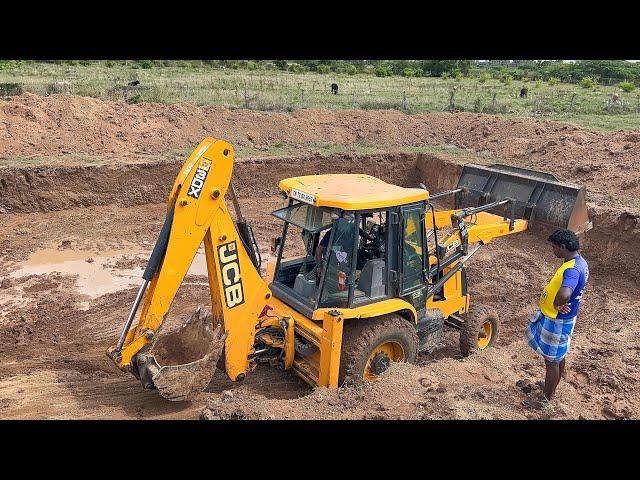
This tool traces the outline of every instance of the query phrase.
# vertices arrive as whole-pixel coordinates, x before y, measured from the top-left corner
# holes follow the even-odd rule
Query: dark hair
[[[548,238],[549,241],[556,245],[565,247],[568,250],[572,252],[577,251],[580,247],[579,240],[576,234],[570,230],[564,229],[556,229]]]

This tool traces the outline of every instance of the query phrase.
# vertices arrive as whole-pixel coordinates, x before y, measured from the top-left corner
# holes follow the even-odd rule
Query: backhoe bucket
[[[512,211],[515,218],[528,220],[530,228],[564,228],[580,233],[588,231],[592,226],[588,218],[586,203],[586,188],[582,186],[561,182],[552,174],[521,168],[497,164],[486,166],[467,164],[463,168],[457,187],[464,190],[455,194],[455,208],[475,207],[508,199],[514,201],[494,208],[488,211],[511,219]]]
[[[216,364],[222,353],[226,334],[222,334],[222,324],[218,323],[214,330],[212,314],[202,312],[199,307],[191,316],[187,317],[179,328],[158,335],[150,348],[142,350],[134,359],[135,366],[145,389],[156,388],[163,397],[171,401],[184,401],[203,391],[209,384],[215,372]]]

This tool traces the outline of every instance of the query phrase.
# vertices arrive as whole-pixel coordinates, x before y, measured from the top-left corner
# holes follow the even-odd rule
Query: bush
[[[506,85],[510,85],[512,83],[513,79],[513,78],[511,75],[507,74],[503,74],[500,79],[500,82]]]
[[[550,86],[554,86],[560,83],[560,79],[556,77],[551,77],[548,79],[548,83]]]
[[[288,65],[286,60],[274,60],[273,63],[279,70],[287,70],[287,65]]]
[[[588,89],[592,88],[597,85],[597,83],[593,78],[589,77],[584,77],[580,80],[579,85],[583,88]]]
[[[142,99],[140,94],[136,95],[127,99],[127,103],[130,104],[136,104],[141,103]]]
[[[265,70],[269,71],[276,70],[277,68],[276,64],[271,62],[267,62],[261,67]]]
[[[542,85],[542,81],[541,79],[537,79],[535,83],[535,88],[540,88]]]
[[[450,72],[442,72],[441,77],[442,79],[446,79],[445,80],[450,78],[451,76]]]
[[[145,69],[151,69],[153,66],[153,62],[150,60],[137,60],[136,63],[140,68]]]
[[[457,81],[461,81],[463,77],[463,76],[462,72],[459,69],[455,69],[457,70],[452,71],[452,75],[455,79]]]
[[[492,78],[490,74],[488,72],[484,72],[479,76],[478,81],[478,82],[482,84],[491,79]]]
[[[381,63],[376,66],[374,71],[376,76],[381,77],[388,77],[393,75],[393,71],[391,65],[382,63]]]
[[[331,71],[331,69],[329,65],[321,64],[317,66],[316,71],[321,74],[329,74]]]
[[[307,71],[307,68],[303,65],[296,63],[292,63],[288,65],[287,70],[294,73],[303,73]]]
[[[0,97],[21,95],[24,91],[20,83],[0,83]]]
[[[347,65],[345,69],[346,73],[350,75],[354,75],[358,73],[358,72],[357,68],[353,65]]]
[[[631,82],[626,81],[618,84],[618,87],[623,90],[623,91],[628,93],[633,91],[634,89],[635,91],[635,84]]]
[[[115,62],[111,60],[107,60],[106,62],[105,60],[105,66],[108,68],[113,68],[115,66]]]
[[[256,62],[252,61],[248,61],[247,64],[247,69],[251,71],[257,70],[258,69],[258,65]]]
[[[416,76],[415,73],[416,73],[414,69],[410,68],[405,68],[402,72],[402,76],[407,77],[412,77]]]

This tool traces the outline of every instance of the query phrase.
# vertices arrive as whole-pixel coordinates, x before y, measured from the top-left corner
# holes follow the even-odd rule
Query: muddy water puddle
[[[99,252],[68,249],[61,250],[52,248],[35,251],[26,261],[17,264],[17,269],[10,273],[10,277],[18,278],[36,275],[45,275],[54,273],[76,276],[75,285],[76,292],[92,300],[104,295],[137,286],[140,284],[149,252],[129,249],[111,250],[106,250]],[[197,253],[187,275],[207,275],[206,259],[202,247]]]
[[[34,275],[44,275],[56,272],[65,275],[76,275],[76,290],[80,295],[85,295],[90,299],[94,299],[105,294],[132,287],[138,284],[143,271],[143,267],[123,268],[113,268],[113,261],[125,256],[137,256],[129,250],[123,251],[108,251],[99,256],[93,252],[70,250],[45,249],[33,253],[26,262],[19,264],[19,268],[11,273],[10,276],[16,278]]]
[[[70,248],[65,249],[51,248],[42,249],[32,253],[27,260],[13,265],[14,270],[8,276],[15,279],[33,276],[42,276],[56,273],[61,275],[74,277],[72,283],[68,283],[63,287],[48,278],[30,279],[24,283],[18,282],[19,293],[14,289],[0,291],[0,302],[3,311],[26,305],[29,300],[29,294],[41,290],[46,291],[55,288],[69,288],[83,299],[78,303],[81,309],[88,309],[92,301],[104,295],[139,286],[150,252],[140,249],[135,244],[127,248],[104,250],[81,250]],[[188,271],[187,276],[207,277],[207,265],[203,245],[197,252]],[[194,278],[184,279],[183,286],[208,286],[208,281]],[[266,262],[272,260],[271,255],[263,253],[263,275]]]

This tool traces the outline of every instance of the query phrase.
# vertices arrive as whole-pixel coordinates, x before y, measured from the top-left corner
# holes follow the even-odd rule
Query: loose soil
[[[429,114],[408,116],[398,112],[302,111],[287,115],[188,105],[128,105],[68,96],[37,97],[27,94],[0,102],[0,157],[19,155],[57,156],[61,145],[70,152],[92,152],[112,159],[107,166],[51,165],[31,168],[7,167],[0,170],[0,320],[0,418],[253,418],[386,419],[479,418],[640,418],[640,325],[636,321],[638,282],[639,216],[628,198],[638,197],[640,132],[594,133],[558,123],[509,120],[471,114]],[[194,146],[208,133],[235,142],[299,142],[316,141],[352,143],[363,140],[405,146],[429,144],[453,144],[480,153],[484,151],[506,163],[545,169],[564,179],[587,185],[590,216],[595,227],[583,237],[584,253],[592,272],[569,353],[567,378],[559,385],[555,409],[543,412],[529,411],[520,405],[532,383],[544,377],[543,361],[522,342],[522,334],[539,293],[558,265],[543,237],[532,231],[492,241],[469,262],[468,277],[472,304],[486,305],[501,313],[502,331],[495,349],[465,359],[459,354],[457,332],[448,330],[442,347],[432,354],[419,356],[418,365],[395,365],[375,384],[337,389],[311,388],[288,372],[260,366],[241,383],[232,383],[219,371],[207,389],[190,402],[168,402],[152,391],[144,391],[137,379],[118,370],[104,352],[117,339],[138,287],[125,285],[101,295],[85,291],[81,276],[86,273],[58,266],[74,260],[117,276],[141,271],[167,211],[165,201],[181,162],[159,162],[153,157],[172,148]],[[306,154],[295,158],[237,159],[234,179],[243,209],[266,257],[270,238],[279,234],[280,224],[268,214],[285,202],[276,194],[278,179],[305,173],[340,172],[369,173],[399,185],[414,186],[421,180],[433,191],[446,190],[459,171],[460,160],[447,155],[381,154],[371,155],[340,154],[326,158]],[[208,288],[202,267],[190,271],[172,306],[168,321],[178,321],[199,305],[209,305]]]

